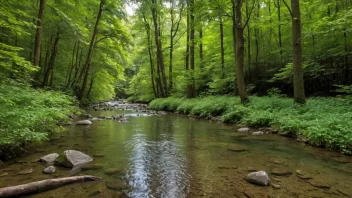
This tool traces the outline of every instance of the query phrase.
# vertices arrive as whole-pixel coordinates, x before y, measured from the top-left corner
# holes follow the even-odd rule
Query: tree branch
[[[282,0],[285,5],[287,8],[291,16],[292,18],[293,16],[292,12],[290,8],[286,2],[285,0]]]

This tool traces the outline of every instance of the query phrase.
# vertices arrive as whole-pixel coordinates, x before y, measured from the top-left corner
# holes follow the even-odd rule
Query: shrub
[[[16,148],[23,144],[30,142],[39,142],[47,139],[50,134],[55,132],[59,129],[58,125],[58,120],[64,121],[68,119],[68,115],[78,110],[75,106],[77,102],[75,99],[62,93],[58,92],[39,90],[33,89],[25,85],[17,84],[11,85],[0,85],[0,107],[2,110],[0,113],[0,133],[1,137],[0,142],[0,156],[2,151],[11,148]]]

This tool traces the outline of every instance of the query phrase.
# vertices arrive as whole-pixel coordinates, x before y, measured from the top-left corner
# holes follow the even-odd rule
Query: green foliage
[[[25,85],[12,82],[11,85],[0,85],[0,107],[2,110],[0,114],[0,126],[1,124],[0,133],[1,138],[0,141],[0,156],[2,151],[11,148],[15,148],[26,143],[39,142],[48,139],[48,135],[60,129],[58,125],[58,119],[63,122],[68,120],[68,115],[77,110],[74,106],[78,103],[73,98],[58,92],[39,90],[35,90]]]
[[[241,123],[248,126],[258,127],[271,126],[280,130],[294,133],[309,140],[309,143],[319,146],[325,146],[332,149],[340,149],[342,152],[352,154],[352,134],[351,130],[352,126],[352,106],[345,100],[341,100],[337,98],[311,98],[306,105],[301,105],[293,104],[292,100],[288,98],[272,96],[273,97],[250,97],[251,102],[244,107],[236,97],[218,96],[209,96],[204,98],[190,99],[170,98],[153,100],[150,104],[149,108],[159,110],[177,111],[185,114],[202,117],[217,116],[221,116],[222,121],[228,123]]]

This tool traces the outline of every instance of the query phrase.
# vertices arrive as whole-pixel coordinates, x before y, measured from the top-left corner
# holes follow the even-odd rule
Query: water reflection
[[[187,175],[186,159],[182,153],[179,145],[173,140],[173,136],[169,134],[162,134],[155,140],[147,140],[147,136],[143,134],[135,134],[130,141],[126,143],[127,150],[130,150],[129,164],[126,178],[129,184],[132,188],[128,195],[131,197],[145,198],[143,197],[156,197],[179,198],[186,197],[189,183],[189,179]]]

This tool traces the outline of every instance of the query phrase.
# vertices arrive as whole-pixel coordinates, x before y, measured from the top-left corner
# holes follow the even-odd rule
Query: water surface
[[[59,138],[36,148],[37,152],[30,153],[13,161],[7,162],[5,166],[0,167],[0,175],[5,172],[9,174],[0,178],[0,187],[21,184],[44,179],[70,176],[70,169],[58,167],[57,172],[52,175],[46,175],[40,172],[47,166],[33,161],[40,157],[54,152],[61,153],[65,150],[72,149],[81,151],[91,156],[102,153],[105,157],[94,157],[94,163],[103,165],[103,169],[81,171],[77,175],[93,175],[102,177],[101,181],[74,184],[29,196],[34,198],[41,197],[87,197],[90,193],[100,191],[95,197],[151,197],[160,198],[207,197],[331,197],[345,197],[352,196],[352,174],[351,159],[336,153],[313,147],[285,138],[276,135],[254,136],[237,132],[237,126],[194,119],[178,115],[168,114],[161,116],[139,116],[131,117],[129,122],[119,122],[115,120],[104,120],[94,122],[92,126],[69,126],[67,133],[61,134]],[[272,183],[280,185],[281,189],[276,189],[270,186],[264,187],[256,186],[248,183],[243,179],[250,171],[263,170],[269,173],[276,168],[290,171],[294,174],[287,176],[278,176],[270,175]],[[316,181],[329,185],[331,189],[323,189],[312,186],[309,181],[298,178],[294,172],[300,170],[309,175]],[[120,181],[128,187],[122,192],[106,188],[107,181]],[[87,111],[94,116],[104,115],[111,116],[125,111],[113,110],[115,111]],[[107,175],[103,172],[109,168],[122,169],[119,174]],[[33,168],[33,173],[25,175],[18,175],[19,170]],[[227,150],[234,147],[249,150],[242,152],[234,152]]]

